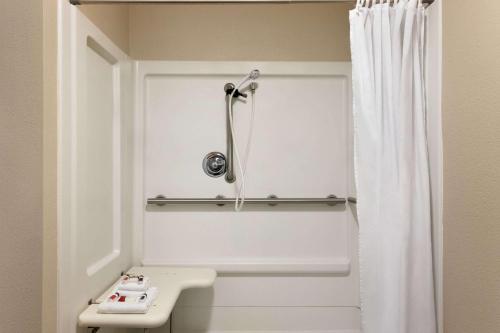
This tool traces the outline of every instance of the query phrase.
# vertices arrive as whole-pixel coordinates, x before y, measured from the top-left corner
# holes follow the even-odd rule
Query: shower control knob
[[[211,177],[219,177],[223,175],[226,171],[226,157],[222,153],[218,152],[211,152],[204,157],[203,164],[203,169],[206,174]]]

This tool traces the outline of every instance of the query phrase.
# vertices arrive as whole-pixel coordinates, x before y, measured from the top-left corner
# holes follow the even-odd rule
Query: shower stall
[[[167,323],[149,331],[178,333],[235,331],[361,333],[359,281],[358,240],[354,162],[351,61],[279,59],[206,59],[196,60],[196,51],[186,60],[174,56],[162,58],[161,52],[147,56],[146,44],[155,44],[156,28],[176,19],[190,21],[202,17],[210,21],[210,5],[202,5],[197,14],[188,11],[185,17],[161,15],[171,10],[181,15],[184,4],[148,4],[137,1],[118,1],[117,9],[128,6],[129,39],[141,38],[132,51],[119,47],[104,24],[84,11],[88,4],[106,2],[59,0],[59,5],[58,216],[58,333],[86,332],[90,327],[79,327],[78,315],[131,266],[211,268],[218,273],[212,288],[186,290],[179,297]],[[267,21],[254,16],[255,25],[271,24],[265,29],[279,29],[294,24],[278,17]],[[327,9],[354,7],[355,2],[338,1]],[[134,329],[102,327],[100,332],[135,332]],[[437,61],[430,59],[427,70],[438,78]],[[438,89],[429,93],[430,106],[439,104]],[[437,24],[440,12],[428,15],[429,24]],[[426,42],[440,45],[437,33]],[[437,244],[435,256],[439,257],[439,236],[435,234]],[[195,21],[191,21],[192,29],[200,34]],[[221,24],[214,15],[212,26]],[[241,34],[251,35],[253,27]],[[261,45],[271,50],[274,44]],[[176,49],[175,43],[164,47]]]

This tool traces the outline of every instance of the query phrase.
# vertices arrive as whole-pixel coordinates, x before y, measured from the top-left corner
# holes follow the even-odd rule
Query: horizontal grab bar
[[[326,204],[330,206],[334,206],[340,204],[344,204],[345,206],[347,200],[344,198],[338,198],[332,195],[325,198],[279,198],[275,196],[270,196],[266,198],[245,198],[245,204],[266,204],[271,206],[275,206],[279,204]],[[235,198],[227,198],[220,196],[213,198],[168,198],[161,196],[147,199],[147,204],[160,206],[169,205],[202,205],[215,204],[221,206],[228,204],[234,203]]]

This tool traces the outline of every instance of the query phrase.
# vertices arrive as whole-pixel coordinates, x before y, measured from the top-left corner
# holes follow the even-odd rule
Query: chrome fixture
[[[248,98],[248,95],[238,90],[233,93],[235,86],[233,83],[225,83],[224,89],[226,96],[226,132],[227,152],[226,150],[227,161],[226,174],[225,178],[228,183],[233,183],[236,179],[234,171],[234,142],[230,125],[230,117],[232,117],[231,111],[232,109],[229,104],[229,101],[231,98],[232,93],[233,97],[231,103],[234,104],[237,100],[238,97]]]
[[[346,204],[346,198],[338,198],[333,195],[331,195],[325,198],[280,198],[274,195],[271,195],[266,198],[245,198],[245,204],[267,205],[274,206],[284,204],[294,205],[301,204],[299,205],[307,204],[311,205],[318,204],[325,204],[329,206],[344,205]],[[220,195],[215,198],[166,198],[160,195],[155,198],[151,198],[147,199],[147,204],[160,206],[171,205],[210,205],[214,204],[220,206],[234,203],[235,198],[226,198]]]
[[[226,143],[226,157],[227,155],[226,173],[225,178],[228,183],[233,183],[236,179],[234,172],[233,151],[233,143],[232,134],[230,126],[231,109],[229,106],[229,102],[230,96],[235,87],[234,83],[228,83],[224,85],[224,90],[226,94]],[[245,97],[244,95],[241,96]]]
[[[204,171],[208,176],[213,177],[219,177],[223,175],[226,171],[226,157],[222,153],[218,152],[212,152],[207,154],[203,160],[202,166]]]
[[[258,83],[254,81],[255,82],[251,82],[249,86],[249,90],[250,89],[252,93],[256,93],[255,92],[258,86]]]

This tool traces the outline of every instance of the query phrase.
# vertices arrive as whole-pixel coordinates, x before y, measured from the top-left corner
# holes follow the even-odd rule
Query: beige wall
[[[43,0],[43,100],[43,222],[43,270],[42,333],[56,333],[57,301],[56,303],[57,290],[57,173],[57,0]]]
[[[444,239],[445,248],[444,277],[444,312],[446,333],[500,333],[500,205],[498,201],[500,194],[500,2],[489,0],[446,0],[444,4],[444,138],[445,164]]]
[[[116,44],[133,58],[145,60],[271,60],[296,61],[345,61],[350,59],[348,12],[353,5],[344,3],[334,4],[294,4],[290,5],[266,4],[241,4],[177,5],[173,4],[151,5],[83,5],[78,8],[89,18]]]
[[[333,4],[302,4],[280,5],[276,4],[162,5],[133,5],[130,10],[130,54],[133,58],[147,60],[228,60],[241,61],[248,60],[343,61],[350,60],[348,10],[352,8],[352,4]]]
[[[38,0],[27,0],[23,1],[0,1],[0,188],[0,261],[1,265],[0,284],[0,332],[40,332],[41,326],[42,280],[42,85],[42,3]]]
[[[77,7],[95,24],[119,47],[127,54],[129,51],[129,6],[125,5],[84,5]]]
[[[500,333],[500,205],[495,202],[500,193],[500,36],[500,2],[485,0],[457,0],[444,2],[444,76],[445,212],[445,333]],[[320,5],[252,5],[132,6],[129,11],[122,7],[117,10],[100,6],[82,6],[83,11],[117,44],[134,57],[145,59],[190,60],[349,60],[347,12],[351,5]],[[35,1],[25,1],[23,7],[4,1],[0,6],[2,15],[0,39],[10,47],[0,56],[2,69],[0,131],[4,139],[0,140],[2,167],[0,177],[4,200],[0,205],[1,221],[0,238],[6,238],[0,245],[2,259],[9,271],[22,273],[23,277],[36,276],[40,269],[34,249],[38,249],[36,217],[36,204],[21,205],[11,198],[35,198],[37,193],[36,164],[40,163],[36,140],[40,120],[30,107],[36,103],[37,79],[27,75],[30,66],[36,73],[39,63],[20,50],[20,46],[37,51],[36,32],[37,18],[31,5]],[[16,322],[20,312],[0,312],[3,329]],[[11,331],[28,332],[37,325],[36,311],[32,311],[34,317],[21,321],[28,328]],[[32,41],[21,45],[13,40],[11,31],[19,30]],[[27,16],[34,25],[17,23],[13,17]],[[31,87],[30,99],[21,98],[27,87]],[[16,179],[28,180],[23,184],[14,184]],[[7,65],[12,57],[18,66]],[[28,261],[17,261],[18,256],[26,257]],[[0,288],[0,295],[4,298],[6,291]],[[18,83],[19,90],[15,90],[12,82]],[[11,142],[17,142],[17,152]],[[6,15],[10,16],[9,21],[2,18]],[[28,237],[34,241],[24,243]]]

